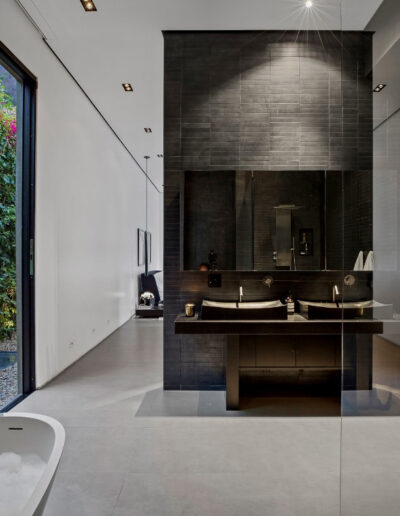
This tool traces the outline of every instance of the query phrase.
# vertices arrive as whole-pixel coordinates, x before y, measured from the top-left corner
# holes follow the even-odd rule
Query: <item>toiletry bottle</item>
[[[302,239],[300,243],[300,255],[304,256],[308,255],[308,244],[306,234],[304,231],[302,234]]]
[[[287,306],[287,311],[288,315],[293,315],[295,311],[295,305],[293,297],[290,291],[289,291],[288,295],[285,301]]]

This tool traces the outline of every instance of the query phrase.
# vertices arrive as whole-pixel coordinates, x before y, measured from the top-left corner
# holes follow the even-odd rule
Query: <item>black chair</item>
[[[158,307],[160,300],[160,296],[154,274],[161,271],[152,271],[147,274],[142,273],[140,276],[140,291],[139,296],[144,292],[150,292],[154,295],[155,299],[155,307]]]

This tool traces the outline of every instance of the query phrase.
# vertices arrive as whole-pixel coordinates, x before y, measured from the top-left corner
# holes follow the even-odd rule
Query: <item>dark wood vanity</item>
[[[372,380],[372,335],[383,333],[383,324],[380,320],[366,319],[340,320],[309,320],[299,314],[294,314],[286,320],[241,320],[202,320],[197,316],[190,318],[180,314],[175,321],[175,333],[183,335],[226,335],[226,405],[228,410],[239,410],[240,375],[251,372],[264,371],[277,375],[281,371],[288,372],[301,370],[303,374],[330,373],[337,371],[340,377],[342,367],[345,372],[344,381],[348,382],[347,389],[367,390],[371,388]],[[342,360],[342,333],[347,341],[352,343],[353,356],[349,355]],[[346,370],[352,372],[350,379],[346,379]]]

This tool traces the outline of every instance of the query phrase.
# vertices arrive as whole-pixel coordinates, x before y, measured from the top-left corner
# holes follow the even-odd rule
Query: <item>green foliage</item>
[[[6,93],[4,85],[0,77],[0,339],[10,338],[16,330],[16,212],[15,208],[16,198],[16,109],[10,96]]]

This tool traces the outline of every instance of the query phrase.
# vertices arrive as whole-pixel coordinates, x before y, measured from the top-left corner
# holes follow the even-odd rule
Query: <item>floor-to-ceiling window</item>
[[[36,84],[33,78],[15,58],[5,49],[0,46],[0,410],[6,410],[34,388],[33,291],[33,240],[34,164],[34,95]]]

